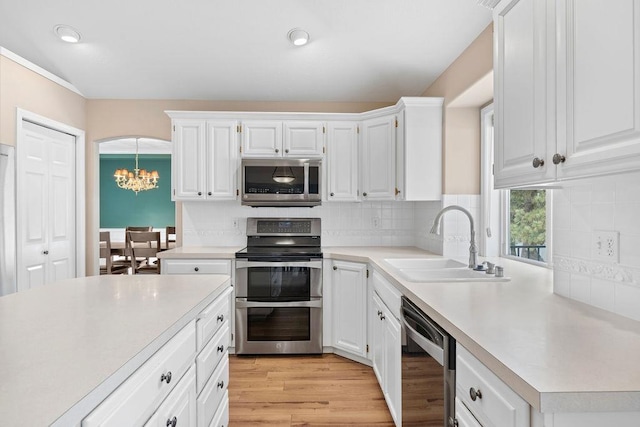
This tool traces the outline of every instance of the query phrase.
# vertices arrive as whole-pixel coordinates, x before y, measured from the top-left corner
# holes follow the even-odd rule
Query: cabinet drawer
[[[179,426],[196,427],[196,391],[195,387],[196,383],[195,367],[192,366],[160,406],[156,412],[145,425],[145,427],[165,427],[171,425],[175,420],[175,425]]]
[[[229,296],[231,292],[231,288],[227,288],[219,297],[200,313],[196,322],[197,342],[197,352],[201,351],[202,349],[215,334],[224,323],[224,322],[230,318],[230,300]]]
[[[224,274],[231,275],[231,260],[192,259],[165,259],[163,266],[163,274]]]
[[[197,392],[200,393],[207,381],[221,360],[226,356],[230,339],[229,321],[226,321],[222,327],[209,342],[196,358],[197,374]]]
[[[229,364],[228,357],[225,357],[218,366],[197,399],[197,411],[198,427],[208,427],[222,403],[228,387],[229,373]]]
[[[456,369],[456,395],[466,406],[480,423],[486,427],[494,426],[499,427],[529,427],[530,409],[529,404],[518,395],[462,346],[457,344]]]
[[[179,332],[126,380],[91,413],[82,422],[82,427],[107,426],[140,425],[145,422],[184,374],[193,362],[196,350],[196,337],[194,321],[192,321]]]
[[[221,403],[218,408],[218,410],[214,416],[213,420],[209,425],[209,427],[227,427],[229,424],[229,406],[228,391],[225,391],[225,394]]]
[[[461,400],[457,396],[455,399],[455,418],[458,424],[456,425],[459,427],[482,427]]]
[[[377,271],[374,268],[372,279],[374,289],[384,303],[389,308],[391,312],[397,319],[401,319],[401,300],[402,294],[386,279]]]

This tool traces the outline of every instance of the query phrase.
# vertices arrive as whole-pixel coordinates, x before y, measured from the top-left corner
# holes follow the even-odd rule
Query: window
[[[480,256],[503,256],[534,263],[549,263],[551,259],[550,236],[551,190],[539,189],[531,189],[495,190],[493,180],[493,104],[481,109],[481,210],[479,244]]]

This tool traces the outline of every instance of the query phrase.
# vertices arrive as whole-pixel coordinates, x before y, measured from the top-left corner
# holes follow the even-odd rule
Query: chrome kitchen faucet
[[[475,232],[474,221],[472,216],[470,212],[466,209],[460,206],[456,205],[451,205],[442,209],[436,216],[433,223],[430,233],[437,235],[440,235],[441,219],[444,213],[451,210],[457,210],[462,212],[469,218],[470,224],[470,237],[469,260],[469,268],[475,268],[477,261],[477,247],[475,241]]]

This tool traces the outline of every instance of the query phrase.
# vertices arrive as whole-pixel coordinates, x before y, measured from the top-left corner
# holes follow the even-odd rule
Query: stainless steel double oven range
[[[236,253],[236,354],[322,354],[322,280],[321,223],[319,218],[247,218],[247,247]]]

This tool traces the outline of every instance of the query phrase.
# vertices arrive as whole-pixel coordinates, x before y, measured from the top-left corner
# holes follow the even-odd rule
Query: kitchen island
[[[203,309],[229,288],[229,275],[181,276],[141,275],[129,276],[110,275],[81,278],[63,281],[44,287],[0,297],[0,412],[0,417],[7,426],[75,426],[176,334],[196,319]]]

